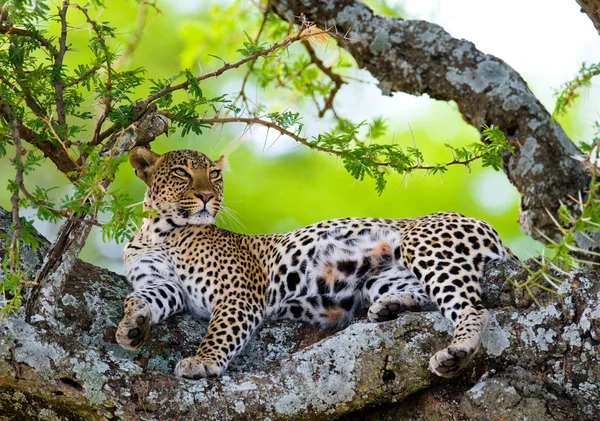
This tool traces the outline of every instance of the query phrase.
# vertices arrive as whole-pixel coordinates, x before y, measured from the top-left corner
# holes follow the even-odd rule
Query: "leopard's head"
[[[160,216],[171,217],[177,224],[211,224],[220,208],[223,197],[223,180],[222,171],[228,166],[224,155],[212,162],[205,154],[191,150],[177,150],[159,155],[144,147],[135,147],[130,154],[130,162],[134,169],[136,175],[146,183],[147,189],[144,201],[144,210],[157,209]]]

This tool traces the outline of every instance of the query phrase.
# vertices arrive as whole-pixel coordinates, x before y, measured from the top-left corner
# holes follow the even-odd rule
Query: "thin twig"
[[[112,86],[112,69],[106,41],[99,28],[97,22],[92,19],[91,18],[86,8],[79,6],[81,5],[74,4],[73,6],[81,12],[86,19],[86,21],[91,27],[104,47],[106,58],[106,70],[107,74],[106,89],[106,94],[102,100],[104,104],[104,108],[96,124],[93,137],[87,146],[97,146],[106,138],[101,136],[102,126],[111,111],[112,103],[112,96],[111,92]],[[80,161],[83,162],[87,158],[87,154],[82,151]]]
[[[68,0],[64,0],[62,4],[62,8],[59,9],[58,13],[61,23],[61,31],[59,41],[59,50],[55,57],[54,63],[55,73],[55,78],[53,81],[56,97],[56,105],[58,124],[62,126],[66,124],[66,119],[64,99],[63,91],[64,87],[61,80],[61,73],[64,57],[67,50],[66,42],[67,36],[67,19],[66,17],[69,4]]]
[[[49,128],[54,137],[61,146],[64,151],[66,155],[71,161],[78,170],[79,166],[76,161],[72,158],[68,149],[65,144],[55,130],[52,124],[51,120],[52,119],[48,117],[44,119],[44,120]]]
[[[244,100],[246,99],[245,90],[246,85],[250,75],[254,69],[255,61],[250,63],[248,70],[244,76],[238,97],[233,101],[235,104],[240,96]],[[258,45],[258,43],[266,25],[266,22],[268,18],[268,14],[271,9],[271,5],[269,1],[263,13],[263,18],[260,27],[256,36],[254,40],[255,45]]]
[[[79,77],[70,82],[63,84],[63,88],[68,88],[74,86],[78,84],[84,80],[92,74],[99,70],[99,66],[94,66],[88,70],[80,75]]]
[[[49,40],[38,33],[31,32],[31,31],[19,28],[16,28],[11,25],[9,26],[0,26],[0,34],[13,35],[28,37],[37,41],[50,52],[53,58],[58,54],[58,50],[56,48]]]
[[[244,64],[255,60],[261,57],[266,56],[281,48],[286,48],[295,42],[300,40],[320,34],[328,34],[324,31],[317,33],[305,33],[305,29],[301,29],[297,34],[277,43],[273,44],[270,48],[259,51],[234,63],[226,63],[220,68],[212,72],[201,75],[195,78],[198,82],[211,78],[217,77],[226,71],[240,67]],[[165,87],[165,88],[151,95],[142,102],[146,105],[158,99],[167,94],[177,90],[185,89],[189,86],[189,82],[186,81],[179,84]]]
[[[118,69],[121,63],[126,63],[132,55],[137,48],[141,39],[143,32],[147,15],[148,7],[148,1],[141,1],[139,5],[137,17],[136,22],[136,26],[131,38],[127,44],[123,53],[115,64]]]
[[[345,83],[340,75],[334,73],[330,67],[325,66],[322,60],[320,60],[310,42],[306,40],[302,40],[302,43],[306,49],[312,62],[324,73],[331,79],[334,84],[334,87],[325,100],[324,106],[319,110],[318,117],[321,118],[325,115],[326,111],[331,109],[333,112],[333,101],[336,95],[344,83]]]

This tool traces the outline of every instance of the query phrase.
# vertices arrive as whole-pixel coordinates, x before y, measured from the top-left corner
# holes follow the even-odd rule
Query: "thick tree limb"
[[[520,221],[523,232],[541,240],[538,230],[551,238],[557,238],[555,226],[546,209],[555,214],[559,206],[559,202],[574,192],[587,189],[589,179],[581,165],[570,157],[578,152],[559,125],[552,121],[549,114],[535,97],[519,74],[500,59],[477,50],[471,42],[453,38],[439,26],[425,21],[410,21],[375,15],[366,5],[354,0],[342,0],[334,2],[326,0],[273,0],[272,5],[274,11],[289,22],[295,22],[301,13],[321,27],[335,26],[341,34],[348,32],[349,41],[341,46],[349,51],[359,66],[368,70],[379,82],[379,87],[386,96],[396,92],[404,92],[415,95],[426,94],[435,99],[456,102],[464,119],[479,130],[483,124],[496,125],[502,129],[516,149],[514,156],[505,156],[505,170],[511,183],[515,185],[522,195]]]
[[[332,419],[361,409],[403,400],[415,393],[443,383],[445,390],[472,390],[462,396],[461,419],[481,420],[506,418],[503,409],[517,411],[517,419],[562,420],[564,411],[581,421],[593,419],[600,407],[598,362],[600,349],[600,275],[592,271],[573,271],[562,290],[570,294],[540,308],[515,309],[511,304],[526,305],[532,301],[505,283],[505,272],[516,280],[522,275],[509,266],[492,268],[487,277],[488,308],[501,307],[493,312],[481,353],[459,378],[451,381],[440,379],[427,370],[428,357],[450,340],[450,324],[436,312],[405,314],[399,320],[380,324],[359,322],[340,332],[333,334],[292,323],[273,323],[262,329],[241,357],[235,359],[226,376],[221,379],[190,381],[177,378],[171,374],[176,363],[182,357],[192,355],[206,329],[206,323],[185,315],[173,318],[154,327],[150,341],[140,353],[125,351],[115,343],[114,333],[122,312],[122,301],[129,289],[125,278],[77,260],[52,313],[34,324],[26,323],[22,315],[11,316],[0,340],[0,415],[32,420],[52,418],[98,420],[110,419],[129,420],[182,419],[207,420],[270,420]],[[515,405],[510,386],[518,389],[524,402],[532,402],[528,394],[545,392],[540,401],[542,406]],[[39,268],[44,251],[22,250],[28,268]],[[9,234],[10,214],[0,209],[0,232]]]
[[[594,25],[600,35],[600,0],[577,0],[577,2],[580,6],[583,13],[587,14],[590,19]]]

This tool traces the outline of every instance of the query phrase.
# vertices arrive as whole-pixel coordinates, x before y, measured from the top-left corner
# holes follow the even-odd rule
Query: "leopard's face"
[[[223,180],[222,171],[227,165],[224,156],[212,162],[205,154],[191,150],[175,150],[162,155],[155,154],[147,148],[137,147],[131,152],[130,161],[135,170],[137,176],[143,180],[148,186],[144,202],[144,209],[157,209],[162,216],[170,217],[178,224],[212,224],[218,212],[223,198]]]

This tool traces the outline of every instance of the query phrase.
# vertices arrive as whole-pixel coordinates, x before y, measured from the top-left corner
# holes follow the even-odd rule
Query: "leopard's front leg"
[[[165,251],[158,249],[147,249],[140,253],[133,252],[128,255],[125,264],[126,276],[134,290],[125,300],[124,307],[124,316],[117,328],[116,339],[120,346],[129,350],[136,350],[140,348],[149,336],[150,326],[157,323],[173,314],[183,311],[186,307],[185,295],[172,263]]]
[[[223,374],[231,360],[241,351],[252,335],[258,329],[264,318],[264,303],[250,303],[246,300],[236,297],[228,297],[215,303],[209,324],[207,333],[198,350],[196,356],[180,360],[175,369],[175,374],[181,377],[195,379],[206,377],[218,377]]]

